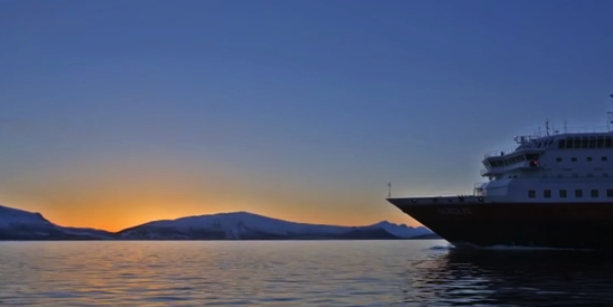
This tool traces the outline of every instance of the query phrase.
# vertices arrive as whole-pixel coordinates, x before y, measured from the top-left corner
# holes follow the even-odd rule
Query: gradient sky
[[[479,176],[483,154],[513,146],[512,136],[532,133],[548,119],[560,128],[566,120],[569,126],[604,126],[613,88],[613,2],[605,0],[481,1],[376,1],[372,0],[234,1],[225,0],[187,1],[58,1],[0,0],[0,204],[40,212],[57,224],[116,230],[155,219],[242,210],[295,221],[349,225],[370,224],[384,219],[415,225],[414,221],[385,201],[388,180],[393,183],[393,195],[411,195],[472,193],[473,184],[483,181]]]

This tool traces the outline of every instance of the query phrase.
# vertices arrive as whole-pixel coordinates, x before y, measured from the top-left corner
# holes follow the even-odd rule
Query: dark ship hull
[[[455,246],[491,247],[496,246],[516,246],[613,251],[613,202],[561,203],[468,203],[464,204],[424,203],[414,203],[410,198],[390,198],[388,201],[413,218]]]

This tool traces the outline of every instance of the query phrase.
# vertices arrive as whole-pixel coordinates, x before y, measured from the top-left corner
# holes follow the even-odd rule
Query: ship
[[[514,137],[516,144],[510,149],[487,154],[482,159],[483,168],[480,173],[486,182],[474,184],[472,193],[464,195],[404,197],[387,196],[387,201],[456,247],[481,248],[505,246],[584,250],[613,251],[613,131],[609,128],[613,121],[613,112],[608,112],[609,120],[606,127],[595,129],[551,129],[546,121],[546,132]]]

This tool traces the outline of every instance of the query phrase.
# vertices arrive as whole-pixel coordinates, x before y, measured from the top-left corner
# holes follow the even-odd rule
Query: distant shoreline
[[[113,239],[17,239],[19,240],[11,239],[0,239],[0,242],[81,242],[85,241],[90,242],[105,242],[128,241],[132,242],[137,241],[145,242],[148,241],[155,241],[157,242],[162,241],[166,242],[170,241],[174,242],[189,241],[202,241],[211,242],[215,241],[236,242],[245,242],[268,241],[415,241],[438,240],[445,240],[439,237],[425,238],[395,238],[373,239],[329,239],[325,238],[317,239],[239,239],[241,240],[233,239],[127,239],[123,238]]]
[[[0,205],[0,241],[189,241],[267,241],[360,240],[407,240],[436,239],[441,238],[424,227],[411,227],[383,221],[375,224],[360,226],[346,226],[298,223],[268,217],[243,211],[184,217],[173,220],[163,220],[153,221],[114,232],[88,228],[68,227],[57,225],[44,218],[42,214],[8,207]]]

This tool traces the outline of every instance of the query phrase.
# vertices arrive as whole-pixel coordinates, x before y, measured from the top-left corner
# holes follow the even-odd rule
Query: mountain
[[[434,233],[423,227],[416,228],[391,223],[386,221],[371,225],[363,226],[342,226],[311,224],[291,222],[246,212],[237,212],[185,217],[173,220],[163,220],[150,222],[114,233],[96,229],[59,226],[47,220],[40,214],[12,208],[0,206],[0,240],[272,240],[276,239],[285,240],[316,239],[419,239],[428,238]]]
[[[35,213],[3,206],[0,206],[0,240],[96,240],[113,238],[113,234],[105,231],[92,229],[68,227],[64,227],[53,224],[46,219],[39,213]]]
[[[416,228],[390,223],[386,221],[368,226],[340,226],[298,223],[281,220],[246,212],[234,212],[209,215],[193,216],[170,220],[154,221],[120,231],[117,235],[123,239],[129,239],[144,240],[148,239],[161,240],[260,240],[287,239],[291,240],[304,239],[408,239],[432,233],[428,229],[421,227]]]

